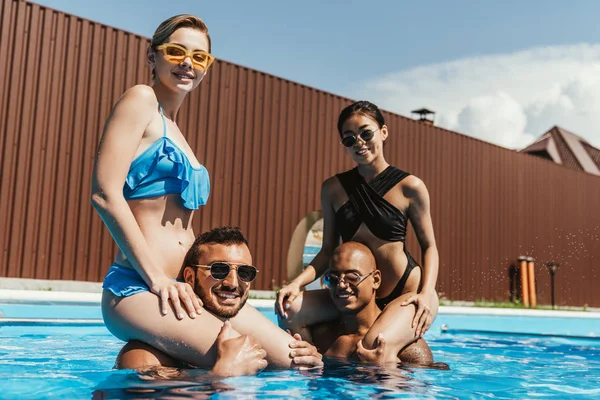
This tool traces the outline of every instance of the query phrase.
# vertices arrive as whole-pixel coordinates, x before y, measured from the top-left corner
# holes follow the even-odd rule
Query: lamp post
[[[558,270],[560,266],[560,264],[558,263],[550,262],[546,264],[551,277],[551,299],[552,307],[554,310],[555,306],[555,288],[554,281],[555,275]]]

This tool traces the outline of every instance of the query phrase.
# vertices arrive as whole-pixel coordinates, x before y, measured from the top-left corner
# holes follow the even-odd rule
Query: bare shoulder
[[[324,180],[322,184],[322,190],[326,191],[330,191],[340,186],[339,179],[334,175]]]
[[[321,188],[321,194],[330,198],[337,192],[342,189],[342,187],[341,183],[338,178],[335,175],[328,178],[324,181],[323,182]]]
[[[166,354],[147,344],[139,341],[130,341],[122,348],[117,357],[115,365],[116,369],[134,369],[139,370],[155,366],[178,367],[182,364]]]
[[[143,107],[150,107],[154,108],[158,102],[156,95],[154,91],[150,86],[143,84],[139,84],[130,88],[125,92],[123,94],[119,100],[119,102],[125,101],[130,102],[137,102],[138,106]]]
[[[402,180],[401,187],[404,196],[410,199],[415,198],[424,197],[422,196],[427,196],[427,189],[425,183],[419,178],[413,175],[411,175]]]
[[[150,86],[140,84],[132,87],[122,94],[113,108],[107,122],[109,126],[115,126],[124,131],[130,131],[140,132],[144,132],[140,130],[151,122],[157,110],[158,101],[154,91]]]

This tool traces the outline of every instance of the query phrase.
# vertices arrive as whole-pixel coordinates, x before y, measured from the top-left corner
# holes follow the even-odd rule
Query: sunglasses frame
[[[209,265],[195,264],[189,266],[193,267],[198,268],[210,269],[210,273],[212,278],[220,281],[224,280],[228,277],[232,270],[235,270],[238,275],[239,280],[245,283],[250,283],[254,281],[258,275],[259,271],[256,267],[251,265],[245,264],[241,264],[233,263],[222,261],[215,261]],[[213,275],[212,267],[216,264],[224,264],[228,266],[229,270],[227,274],[222,278],[218,278]],[[252,280],[248,281],[241,278],[239,274],[239,267],[248,267],[253,268],[256,272]]]
[[[346,147],[350,148],[351,147],[352,147],[357,143],[358,139],[357,137],[360,137],[364,142],[368,142],[372,140],[374,138],[375,134],[379,129],[380,128],[378,128],[374,130],[366,129],[362,131],[357,135],[351,134],[353,135],[347,135],[343,137],[340,143]],[[373,134],[367,139],[363,138],[363,134],[367,132],[371,132]],[[346,139],[350,139],[349,138],[353,139],[351,144],[347,144],[345,143]]]
[[[356,287],[366,280],[366,278],[373,274],[376,271],[371,271],[371,272],[365,275],[361,275],[356,272],[353,272],[345,273],[339,277],[330,273],[327,273],[324,278],[324,282],[325,285],[327,287],[331,289],[338,287],[341,283],[343,280],[345,284],[355,287]],[[347,281],[346,280],[346,276],[349,274],[354,274],[358,275],[359,279],[360,280],[356,283],[351,283]],[[332,278],[326,278],[331,276],[335,276],[337,280],[337,284],[336,282],[335,285],[329,286],[329,285],[325,283],[325,281],[328,281]]]
[[[185,59],[189,57],[193,64],[194,68],[203,71],[207,71],[214,61],[215,60],[215,56],[207,52],[201,50],[191,51],[184,47],[178,44],[172,43],[164,43],[155,47],[155,51],[161,51],[165,59],[169,62],[174,64],[178,64],[185,60]],[[183,51],[185,54],[181,56],[173,56],[166,53],[169,48],[175,48]],[[205,65],[194,60],[194,54],[201,54],[207,57],[208,60]]]

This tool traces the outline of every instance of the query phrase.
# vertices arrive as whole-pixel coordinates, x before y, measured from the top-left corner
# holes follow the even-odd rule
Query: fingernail
[[[192,319],[196,318],[196,316],[197,316],[195,312],[192,312],[190,315]]]
[[[181,314],[179,314],[177,315],[179,319],[183,319],[183,315]]]
[[[296,346],[297,345],[293,342],[289,343],[289,345],[290,348],[295,348]]]
[[[294,351],[293,351],[290,353],[291,357],[295,357],[296,356],[296,352]]]
[[[286,304],[285,307],[286,310],[290,308],[290,305],[288,304]]]

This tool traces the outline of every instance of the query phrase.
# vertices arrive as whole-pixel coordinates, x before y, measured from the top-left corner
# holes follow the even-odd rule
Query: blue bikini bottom
[[[148,286],[144,281],[137,271],[114,263],[110,268],[104,279],[103,285],[103,289],[108,290],[118,297],[126,297],[145,292],[149,292],[150,290]]]

